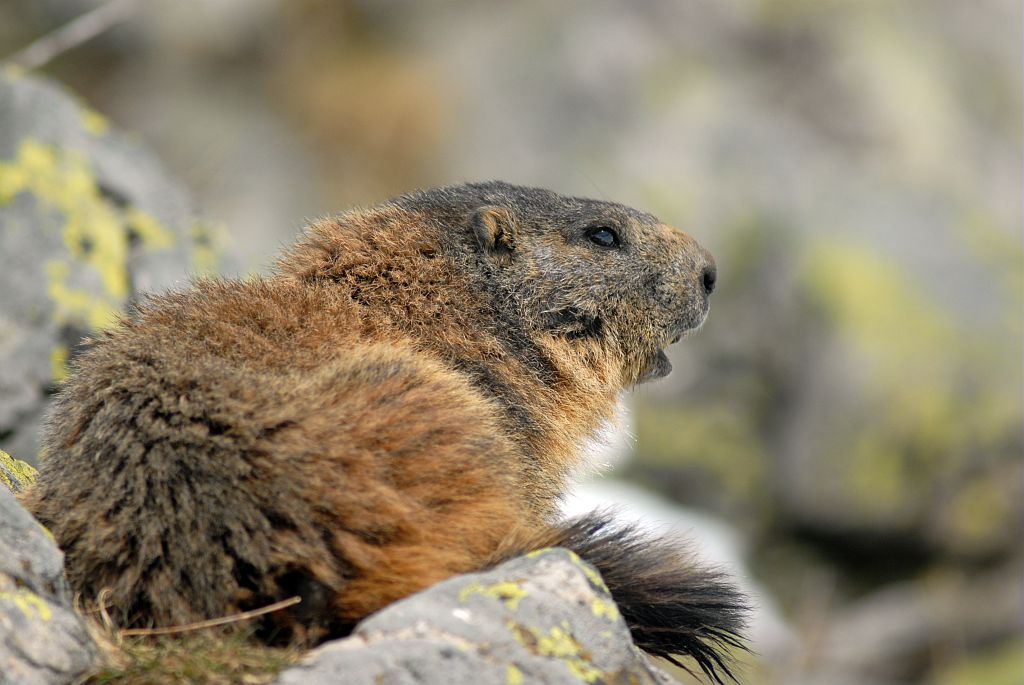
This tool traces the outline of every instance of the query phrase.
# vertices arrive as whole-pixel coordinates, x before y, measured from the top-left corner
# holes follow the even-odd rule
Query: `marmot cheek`
[[[667,340],[677,342],[687,331],[697,328],[702,324],[708,313],[710,304],[707,294],[691,285],[691,287],[681,287],[677,295],[677,299],[673,306],[667,313],[666,319],[670,322],[667,327]]]

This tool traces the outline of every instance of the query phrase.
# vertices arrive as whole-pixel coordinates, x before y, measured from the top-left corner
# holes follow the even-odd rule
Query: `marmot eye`
[[[611,228],[602,226],[587,230],[587,238],[593,243],[602,247],[615,247],[619,245],[619,239],[617,233]]]

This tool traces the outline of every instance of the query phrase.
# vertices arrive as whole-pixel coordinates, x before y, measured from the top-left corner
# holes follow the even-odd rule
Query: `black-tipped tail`
[[[517,541],[518,550],[504,549],[502,556],[507,558],[534,548],[553,546],[568,548],[598,569],[629,627],[635,643],[648,653],[665,658],[680,667],[687,668],[677,657],[690,656],[713,683],[723,683],[723,678],[734,680],[730,648],[746,649],[741,634],[748,608],[745,598],[722,572],[699,567],[680,542],[669,537],[652,536],[631,525],[616,523],[608,513],[594,512],[545,531],[526,543]]]

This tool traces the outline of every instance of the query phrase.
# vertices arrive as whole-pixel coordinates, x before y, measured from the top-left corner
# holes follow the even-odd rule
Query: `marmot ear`
[[[511,212],[506,208],[495,206],[485,206],[476,210],[471,220],[472,227],[478,242],[485,253],[499,264],[504,266],[511,263],[516,243],[516,224]]]

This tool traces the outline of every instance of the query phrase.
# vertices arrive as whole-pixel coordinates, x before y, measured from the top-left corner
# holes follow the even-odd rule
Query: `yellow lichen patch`
[[[24,614],[30,620],[36,617],[44,621],[49,621],[52,617],[52,611],[45,601],[36,594],[25,588],[18,588],[12,591],[0,591],[0,602],[6,602],[12,604]]]
[[[592,602],[591,607],[592,611],[595,616],[604,617],[612,621],[617,621],[620,615],[617,606],[613,603],[596,597]]]
[[[593,683],[603,678],[604,673],[592,665],[591,656],[574,637],[567,623],[563,621],[562,626],[555,626],[546,632],[535,628],[524,626],[510,620],[507,625],[516,640],[532,653],[563,661],[572,675],[585,683]]]
[[[592,683],[599,681],[602,677],[602,671],[578,659],[566,661],[569,671],[577,678],[585,682]]]
[[[150,215],[135,207],[130,207],[125,212],[125,219],[129,228],[141,241],[143,246],[153,249],[166,249],[174,246],[174,235],[154,218]]]
[[[125,222],[116,208],[102,196],[88,162],[80,155],[61,151],[30,139],[23,141],[14,160],[8,163],[0,163],[0,204],[7,202],[20,193],[30,193],[42,206],[57,209],[66,219],[60,235],[70,258],[68,264],[58,259],[47,266],[48,292],[57,305],[55,314],[59,323],[89,324],[93,327],[111,324],[128,295],[128,277],[126,264],[128,249]],[[70,262],[83,262],[99,275],[103,294],[95,294],[69,286]]]
[[[574,561],[591,583],[593,587],[605,593],[610,595],[610,590],[608,589],[599,573],[591,566],[582,560],[577,556]]]
[[[38,194],[41,199],[53,203],[65,213],[66,221],[62,234],[64,245],[75,260],[87,262],[100,275],[106,294],[119,299],[126,297],[128,293],[128,277],[126,267],[128,244],[123,222],[114,208],[100,196],[90,169],[80,160],[74,160],[63,169],[55,169],[55,178],[62,188],[60,194],[47,196]]]
[[[546,634],[535,633],[539,652],[543,655],[558,658],[578,657],[581,647],[572,634],[561,627],[555,626]]]
[[[55,537],[51,531],[46,527],[41,524],[38,524],[39,528],[55,546],[57,546],[57,542]]]
[[[51,350],[50,357],[51,378],[57,383],[61,383],[65,381],[68,375],[67,362],[69,354],[68,346],[62,344],[58,344]]]
[[[22,461],[15,459],[1,449],[0,452],[0,481],[10,489],[13,490],[15,486],[22,487],[29,485],[35,482],[38,472],[30,465]],[[11,482],[12,477],[15,482]],[[9,478],[7,474],[11,474]]]
[[[97,137],[104,135],[108,132],[110,127],[107,118],[95,111],[86,107],[82,107],[80,111],[83,128],[89,133]]]
[[[84,156],[28,139],[22,142],[14,159],[8,162],[0,162],[0,205],[8,203],[21,193],[32,195],[43,208],[55,209],[65,218],[60,237],[67,251],[67,258],[53,260],[47,265],[48,291],[56,306],[54,315],[57,322],[75,324],[95,329],[111,326],[130,293],[127,266],[130,233],[137,236],[145,249],[167,249],[173,244],[173,234],[151,217],[137,208],[130,208],[123,212],[101,193],[92,170]],[[97,275],[102,286],[101,292],[96,293],[70,285],[74,264],[83,264]],[[92,113],[93,128],[100,126]]]
[[[524,681],[523,673],[513,664],[507,664],[506,681],[507,685],[522,685]]]
[[[524,556],[527,558],[532,559],[552,553],[558,553],[567,555],[572,563],[579,565],[584,565],[580,557],[574,552],[565,548],[548,547],[531,551]]]
[[[88,292],[71,288],[67,283],[70,272],[70,266],[64,262],[52,260],[46,264],[47,286],[47,293],[55,305],[54,320],[63,323],[76,323],[94,330],[109,328],[116,322],[120,307],[111,303]]]
[[[27,171],[19,166],[0,163],[0,206],[9,204],[16,195],[24,190],[27,185]]]
[[[221,224],[212,224],[205,222],[195,222],[189,228],[189,234],[192,244],[192,252],[190,258],[191,265],[194,272],[199,275],[215,275],[220,269],[220,257],[223,246],[227,241],[227,229]]]
[[[574,552],[570,550],[561,548],[542,548],[530,552],[525,555],[528,558],[532,559],[552,552],[559,551],[567,555],[572,563],[580,568],[595,589],[611,594],[599,573],[591,566],[582,559]]]
[[[505,606],[512,611],[517,609],[520,601],[529,594],[516,583],[510,582],[500,582],[492,585],[486,586],[479,583],[472,583],[461,590],[459,594],[459,601],[463,604],[471,595],[478,594],[489,596],[504,602]]]

